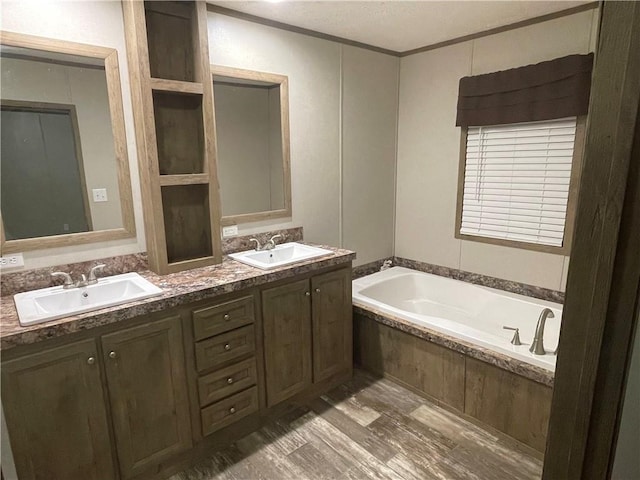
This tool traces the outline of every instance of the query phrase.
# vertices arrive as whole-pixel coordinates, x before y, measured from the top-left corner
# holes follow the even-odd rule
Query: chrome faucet
[[[255,238],[251,238],[250,237],[249,242],[255,242],[256,246],[255,250],[258,251],[262,250],[262,247],[259,241]]]
[[[107,266],[103,264],[99,264],[92,267],[89,273],[88,280],[86,275],[84,274],[81,275],[81,279],[76,282],[74,282],[70,274],[63,272],[52,272],[50,276],[54,278],[59,277],[64,278],[63,289],[68,289],[81,287],[85,287],[89,285],[96,284],[98,280],[96,273]]]
[[[98,264],[91,268],[89,274],[87,282],[87,285],[95,284],[98,282],[98,278],[96,274],[98,271],[102,271],[106,266],[105,264]]]
[[[60,277],[64,278],[63,289],[68,289],[73,288],[76,286],[72,278],[69,274],[64,272],[57,271],[50,274],[52,278]]]
[[[554,318],[554,314],[552,310],[548,308],[544,308],[540,314],[537,325],[533,341],[529,351],[537,355],[544,355],[546,352],[544,348],[543,340],[544,334],[544,329],[547,318]]]
[[[278,234],[273,236],[265,243],[265,244],[262,249],[265,250],[271,250],[275,248],[276,244],[275,240],[279,238],[283,238],[282,235]]]

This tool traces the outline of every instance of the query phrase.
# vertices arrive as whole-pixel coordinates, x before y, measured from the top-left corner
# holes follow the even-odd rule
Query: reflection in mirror
[[[288,112],[287,77],[283,76],[217,66],[212,66],[214,92],[218,171],[223,219],[224,224],[245,222],[291,215],[290,194]]]
[[[1,130],[0,159],[0,193],[3,230],[3,252],[98,241],[135,235],[133,221],[120,88],[115,50],[2,32],[0,51],[1,84],[0,88]]]

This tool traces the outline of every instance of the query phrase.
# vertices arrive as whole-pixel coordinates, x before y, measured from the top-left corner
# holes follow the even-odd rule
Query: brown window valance
[[[593,54],[584,55],[572,55],[532,65],[477,76],[465,77],[460,79],[456,126],[481,126],[546,120],[586,114],[588,110]]]

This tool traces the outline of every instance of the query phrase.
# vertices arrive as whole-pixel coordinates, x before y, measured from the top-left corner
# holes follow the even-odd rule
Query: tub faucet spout
[[[533,341],[529,351],[537,355],[543,355],[546,353],[543,342],[545,324],[547,318],[554,318],[554,314],[552,310],[548,308],[544,308],[541,313],[538,320]]]

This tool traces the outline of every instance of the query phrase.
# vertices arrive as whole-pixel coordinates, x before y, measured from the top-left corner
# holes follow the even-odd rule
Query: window
[[[568,254],[570,247],[584,134],[583,116],[562,119],[492,126],[468,127],[463,138],[459,183],[456,237],[484,242],[563,254]]]

